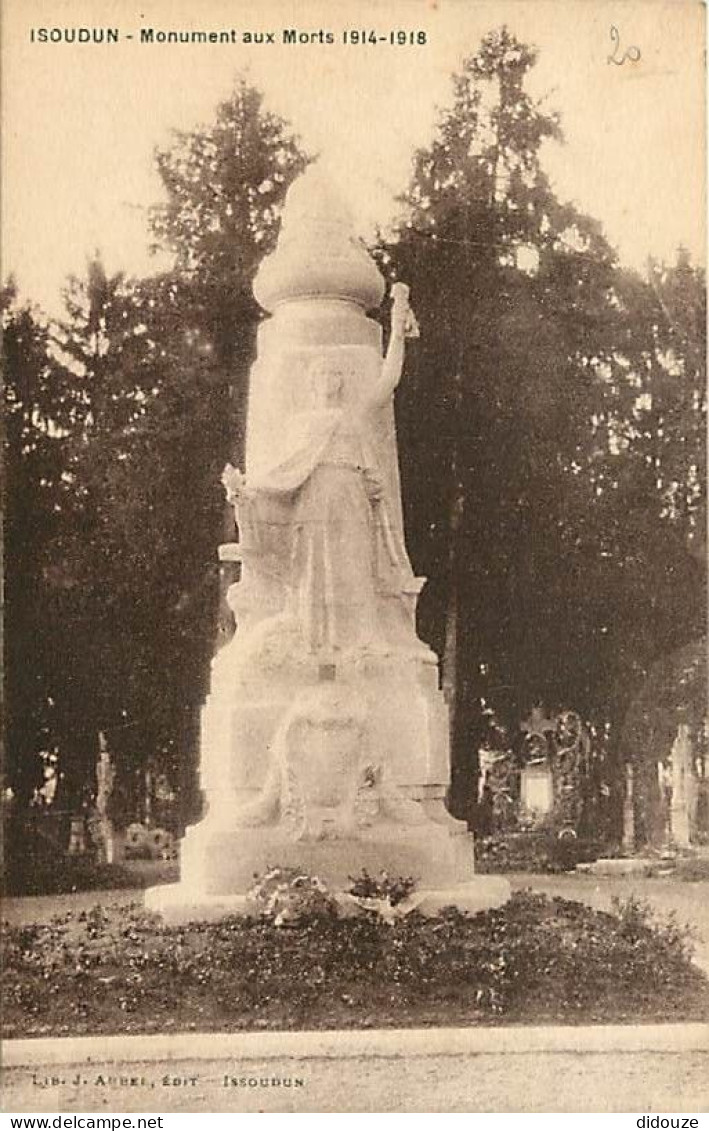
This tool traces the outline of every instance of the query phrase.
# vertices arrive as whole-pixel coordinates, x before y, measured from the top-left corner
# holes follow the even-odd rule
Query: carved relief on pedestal
[[[405,798],[396,787],[385,757],[373,751],[366,707],[352,692],[323,683],[289,711],[276,737],[272,767],[260,796],[234,813],[233,820],[237,827],[279,826],[286,839],[293,841],[337,839],[355,836],[358,830],[386,821],[408,826],[425,824],[427,819],[421,806]]]

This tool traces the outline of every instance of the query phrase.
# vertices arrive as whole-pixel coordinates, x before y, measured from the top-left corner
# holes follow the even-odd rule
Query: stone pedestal
[[[452,903],[475,911],[504,902],[510,892],[506,881],[474,876],[472,837],[444,808],[449,773],[448,722],[435,655],[415,634],[416,603],[424,580],[414,577],[404,543],[392,395],[403,361],[403,321],[394,317],[390,349],[383,360],[381,327],[366,314],[381,303],[385,283],[364,248],[353,238],[348,214],[317,175],[309,172],[289,190],[277,251],[263,263],[253,290],[270,317],[258,330],[258,355],[251,372],[245,475],[228,468],[224,482],[235,506],[240,542],[221,549],[222,558],[241,561],[241,578],[228,595],[237,623],[236,634],[214,659],[210,694],[203,712],[201,778],[207,815],[184,836],[179,884],[146,892],[146,905],[174,919],[212,917],[248,909],[245,897],[255,875],[273,866],[298,866],[340,891],[363,870],[415,877],[423,911]]]

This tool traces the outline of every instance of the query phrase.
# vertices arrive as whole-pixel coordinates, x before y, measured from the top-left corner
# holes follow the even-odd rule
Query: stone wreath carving
[[[352,690],[326,689],[321,686],[291,708],[278,729],[274,742],[272,765],[259,797],[236,811],[233,818],[237,827],[280,826],[288,839],[295,841],[348,838],[363,828],[385,820],[409,826],[426,823],[427,819],[420,805],[403,796],[389,774],[385,758],[372,756],[366,710]]]

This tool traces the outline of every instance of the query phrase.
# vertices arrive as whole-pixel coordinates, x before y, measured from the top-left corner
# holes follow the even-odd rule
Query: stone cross
[[[526,734],[527,738],[538,736],[546,739],[547,734],[554,731],[556,727],[556,720],[547,718],[542,705],[536,704],[532,709],[528,718],[520,723],[520,729]]]

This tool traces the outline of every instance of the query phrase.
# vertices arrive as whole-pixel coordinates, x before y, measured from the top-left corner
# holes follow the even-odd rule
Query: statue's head
[[[308,383],[309,399],[314,408],[332,408],[341,406],[344,396],[347,372],[345,364],[339,359],[331,355],[321,354],[312,361],[308,370]]]

